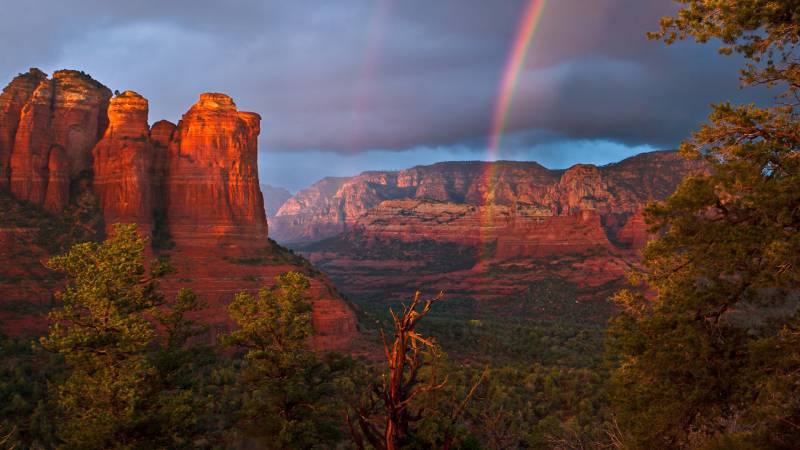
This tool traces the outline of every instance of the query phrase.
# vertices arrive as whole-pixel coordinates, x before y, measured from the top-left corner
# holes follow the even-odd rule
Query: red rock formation
[[[40,80],[38,85],[21,111],[10,159],[10,191],[20,198],[42,206],[47,202],[49,208],[65,205],[63,198],[69,198],[71,183],[87,176],[91,169],[90,152],[107,125],[106,112],[111,92],[104,86],[82,73],[69,70],[54,72],[53,80],[48,80],[39,72],[33,72],[32,79]],[[70,183],[63,183],[63,173],[53,174],[54,187],[48,188],[50,176],[49,169],[51,158],[61,173],[65,170]],[[59,148],[64,156],[55,155],[52,159],[50,153],[55,148]],[[56,193],[56,184],[62,191]],[[59,163],[64,163],[67,167],[60,167]]]
[[[54,145],[50,150],[48,166],[48,180],[44,208],[53,213],[57,213],[63,210],[69,203],[70,184],[69,169],[69,161],[63,149],[58,145]]]
[[[644,209],[640,209],[625,221],[624,225],[619,231],[616,236],[616,240],[622,245],[632,248],[643,248],[652,237],[648,230],[648,226],[644,220]]]
[[[154,212],[153,203],[154,149],[150,141],[150,132],[147,121],[148,111],[148,101],[136,93],[129,90],[110,100],[108,111],[109,124],[102,138],[93,148],[93,191],[97,196],[104,214],[107,230],[116,223],[137,223],[142,234],[149,235],[153,227]]]
[[[109,89],[82,72],[71,70],[60,70],[53,73],[54,96],[52,103],[53,142],[63,148],[70,163],[69,170],[70,179],[74,180],[91,169],[91,151],[103,134],[108,123],[107,110],[112,93]]]
[[[371,239],[390,240],[411,243],[428,240],[440,243],[447,243],[475,247],[489,244],[494,247],[491,257],[499,260],[524,257],[538,258],[567,253],[580,253],[595,248],[612,248],[612,243],[608,239],[596,211],[586,210],[567,215],[553,215],[549,210],[526,205],[477,205],[432,202],[425,200],[388,200],[370,210],[356,222],[355,227]]]
[[[176,128],[176,125],[166,120],[161,120],[153,124],[150,134],[151,141],[155,148],[160,148],[167,149],[172,139],[173,134]]]
[[[259,186],[256,148],[260,117],[256,114],[239,112],[231,98],[223,94],[201,94],[199,101],[183,116],[174,133],[170,146],[167,187],[167,213],[170,232],[176,244],[195,246],[246,246],[267,238],[267,226],[262,197]]]
[[[39,84],[47,79],[47,75],[37,69],[33,68],[29,72],[15,77],[0,95],[0,187],[4,188],[8,186],[10,174],[10,160],[19,123],[22,109],[28,101]]]
[[[378,295],[402,297],[415,288],[444,289],[453,294],[480,299],[519,295],[534,281],[550,277],[562,278],[584,287],[596,287],[620,280],[637,258],[637,251],[649,240],[641,211],[646,202],[665,198],[688,172],[699,168],[670,151],[643,154],[609,166],[578,165],[564,171],[548,170],[535,163],[444,163],[393,173],[369,173],[341,182],[337,191],[324,198],[320,189],[302,191],[288,201],[273,220],[273,236],[303,236],[308,240],[327,236],[312,233],[316,230],[334,230],[336,225],[347,230],[340,235],[297,247],[328,273],[346,294],[368,296]]]
[[[130,90],[110,99],[110,90],[80,72],[59,70],[50,81],[36,69],[15,79],[0,97],[0,188],[8,184],[10,193],[0,189],[0,197],[6,211],[0,220],[0,307],[7,300],[49,302],[54,281],[41,264],[48,256],[48,250],[37,242],[48,232],[42,225],[60,213],[81,217],[80,208],[94,205],[92,196],[97,197],[107,229],[117,222],[136,223],[143,234],[152,236],[155,246],[149,256],[169,257],[177,272],[163,280],[163,288],[169,297],[183,287],[192,287],[209,306],[201,316],[216,329],[230,328],[226,307],[237,291],[254,291],[274,283],[275,275],[296,269],[307,273],[313,286],[313,321],[317,332],[313,343],[320,349],[343,349],[357,333],[355,315],[323,274],[311,270],[306,262],[269,241],[263,199],[259,187],[257,160],[257,139],[260,132],[259,114],[238,111],[231,98],[223,94],[203,94],[177,125],[161,120],[148,129],[148,101]],[[43,325],[45,319],[24,314],[8,318],[0,311],[5,331],[17,333]],[[14,226],[30,207],[16,200],[24,200],[45,207],[36,218],[25,217],[26,227]],[[99,214],[94,214],[91,230],[99,229]]]
[[[281,242],[294,243],[313,242],[335,235],[352,226],[368,211],[386,200],[414,199],[473,205],[527,205],[554,215],[572,215],[587,209],[597,211],[605,228],[613,235],[624,225],[624,220],[648,201],[665,198],[677,185],[685,173],[696,168],[696,164],[683,160],[674,152],[655,152],[630,158],[619,163],[606,166],[577,165],[565,171],[547,169],[536,163],[526,162],[451,162],[418,167],[398,172],[370,172],[348,179],[325,179],[290,198],[271,220],[272,237]]]
[[[53,143],[51,102],[53,97],[52,83],[48,80],[42,80],[22,110],[10,162],[10,190],[18,198],[40,205],[44,204],[48,177],[49,153]]]

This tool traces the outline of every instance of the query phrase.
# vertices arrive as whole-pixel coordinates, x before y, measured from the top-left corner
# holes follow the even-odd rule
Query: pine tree
[[[196,334],[196,327],[183,316],[197,307],[196,299],[190,291],[181,292],[175,305],[167,306],[157,288],[157,280],[164,272],[164,265],[154,263],[148,272],[141,260],[146,240],[138,235],[135,225],[116,225],[110,239],[100,243],[75,244],[66,254],[52,258],[47,265],[67,275],[66,287],[56,296],[64,305],[50,313],[50,332],[40,340],[45,348],[62,356],[68,369],[64,379],[50,386],[50,395],[55,398],[60,414],[57,425],[57,433],[65,448],[167,448],[196,447],[187,437],[193,437],[195,418],[192,387],[175,382],[175,374],[186,368],[186,360],[173,360],[166,364],[162,355],[176,356],[188,338]],[[163,347],[159,344],[154,324],[157,317],[161,319],[168,341]]]
[[[609,347],[614,365],[615,410],[631,447],[684,448],[790,448],[800,441],[800,349],[797,345],[796,291],[800,278],[800,124],[795,99],[800,99],[800,66],[793,50],[800,39],[800,9],[795,1],[737,0],[680,0],[687,6],[675,16],[662,19],[662,30],[651,35],[669,42],[693,36],[698,42],[723,41],[722,54],[739,53],[749,60],[742,74],[743,83],[785,86],[774,107],[715,105],[709,122],[680,148],[684,156],[704,161],[707,172],[688,177],[666,202],[648,207],[646,219],[662,236],[645,248],[643,271],[632,278],[643,288],[623,291],[616,297],[622,311],[609,332]]]
[[[348,367],[346,361],[330,355],[322,362],[309,347],[308,341],[313,332],[308,290],[310,286],[308,279],[298,272],[290,272],[277,277],[275,287],[261,289],[257,296],[244,292],[238,294],[229,306],[229,314],[239,327],[223,338],[224,344],[237,346],[245,351],[238,378],[238,384],[242,397],[238,424],[247,439],[254,439],[264,448],[310,448],[322,444],[329,445],[339,439],[340,418],[336,398],[336,380],[339,373]]]

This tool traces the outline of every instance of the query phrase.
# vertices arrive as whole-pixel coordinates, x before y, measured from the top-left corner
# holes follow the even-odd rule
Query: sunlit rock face
[[[555,277],[592,289],[621,280],[650,236],[642,212],[648,202],[667,198],[687,173],[700,169],[697,163],[684,160],[676,152],[653,152],[605,166],[577,165],[565,170],[550,170],[532,162],[452,162],[414,168],[398,172],[370,172],[348,179],[326,180],[294,195],[270,221],[272,237],[294,245],[327,272],[347,294],[369,296],[382,294],[401,297],[413,288],[444,289],[454,294],[477,299],[516,296],[537,280]]]
[[[48,208],[53,212],[65,207],[73,185],[89,178],[91,171],[91,151],[108,124],[106,112],[111,94],[110,90],[84,73],[70,70],[56,71],[51,81],[39,71],[31,69],[20,89],[9,89],[17,93],[17,98],[23,98],[29,83],[35,80],[39,82],[20,111],[7,169],[10,190],[16,197]],[[3,123],[13,123],[16,109],[9,106],[8,111],[3,111]],[[52,175],[53,185],[48,187],[51,180],[50,161],[57,169]],[[3,139],[7,142],[12,127],[5,127],[6,135]],[[59,152],[63,155],[51,156],[51,152]],[[65,172],[69,183],[64,183]]]
[[[10,180],[10,161],[23,107],[27,104],[39,84],[47,79],[47,75],[37,69],[31,69],[26,73],[15,77],[0,95],[0,187],[7,187]]]
[[[111,99],[108,109],[108,118],[109,124],[103,136],[93,149],[93,190],[98,198],[108,230],[115,223],[137,223],[142,233],[149,235],[152,231],[154,215],[153,198],[154,170],[154,150],[150,138],[150,132],[148,124],[148,101],[133,91],[127,91]]]
[[[203,93],[177,125],[163,120],[148,126],[148,100],[131,90],[112,97],[110,90],[80,71],[58,71],[50,78],[36,68],[14,79],[0,97],[0,200],[16,206],[10,214],[22,215],[28,202],[40,206],[41,222],[53,221],[61,214],[67,214],[78,199],[94,198],[99,204],[106,233],[117,223],[137,223],[140,232],[154,243],[146,255],[168,258],[176,271],[160,283],[169,298],[183,288],[193,288],[208,305],[201,315],[215,333],[231,327],[226,308],[236,292],[251,291],[274,285],[275,276],[295,269],[306,273],[312,282],[313,320],[317,333],[313,344],[322,349],[345,349],[357,334],[355,315],[324,275],[311,269],[306,262],[268,241],[264,202],[259,185],[257,161],[257,140],[260,133],[260,115],[238,111],[231,97],[221,93]],[[0,302],[6,299],[46,304],[52,299],[53,283],[40,281],[47,278],[41,263],[48,255],[41,241],[43,227],[0,227],[0,241],[7,247],[0,253],[14,259],[14,264],[0,264]],[[21,317],[7,318],[15,333],[46,324],[44,318]],[[18,296],[20,284],[25,286],[24,297]],[[13,217],[4,217],[4,222],[14,223]]]
[[[231,98],[224,94],[208,93],[201,95],[199,101],[183,116],[176,129],[169,147],[167,191],[167,211],[170,231],[176,243],[202,244],[206,241],[226,245],[250,245],[255,238],[267,239],[267,224],[258,179],[257,154],[257,138],[260,132],[260,117],[254,113],[239,112]]]

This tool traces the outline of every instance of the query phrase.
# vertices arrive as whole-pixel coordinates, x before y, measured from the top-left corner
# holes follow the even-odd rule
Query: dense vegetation
[[[154,261],[147,270],[142,257],[146,245],[133,226],[119,226],[107,241],[74,245],[67,253],[51,259],[48,265],[66,276],[67,284],[59,294],[49,333],[38,340],[2,338],[3,359],[0,368],[0,427],[6,445],[27,448],[302,448],[359,445],[345,419],[369,413],[370,421],[380,428],[390,415],[375,395],[391,366],[374,357],[358,360],[340,355],[314,353],[307,345],[311,330],[306,277],[296,271],[279,277],[273,289],[238,294],[229,305],[230,318],[238,327],[208,346],[205,328],[191,320],[193,311],[203,307],[192,292],[184,289],[172,300],[159,293],[158,280],[170,267]],[[396,378],[406,380],[402,392],[420,391],[418,395],[395,399],[392,408],[407,404],[412,411],[391,448],[427,448],[447,445],[453,448],[535,447],[598,437],[601,428],[594,423],[607,403],[601,393],[601,326],[587,328],[573,321],[532,324],[509,317],[495,320],[465,320],[475,308],[444,300],[435,306],[441,311],[412,328],[414,338],[399,346],[414,355],[414,366],[402,367]],[[539,292],[554,304],[571,292],[554,285]],[[402,306],[381,304],[379,316],[364,311],[361,316],[387,319],[386,306],[402,312]],[[396,317],[422,317],[413,307]],[[441,342],[454,350],[452,358],[445,356]],[[394,321],[384,320],[380,328],[392,329]],[[376,344],[381,340],[374,332],[366,333]]]
[[[800,438],[800,314],[797,310],[797,287],[800,280],[800,120],[797,109],[800,104],[800,62],[795,49],[800,40],[800,10],[796,1],[736,0],[681,0],[686,6],[674,17],[663,18],[661,31],[651,35],[669,42],[690,37],[702,43],[715,38],[723,42],[722,54],[740,53],[748,62],[742,73],[742,82],[781,88],[776,107],[715,105],[709,121],[681,149],[685,156],[705,161],[709,173],[688,177],[666,202],[648,207],[647,221],[664,235],[645,249],[643,270],[633,278],[645,289],[623,291],[616,297],[623,310],[608,333],[613,364],[612,381],[614,409],[623,431],[623,444],[633,448],[797,448]]]

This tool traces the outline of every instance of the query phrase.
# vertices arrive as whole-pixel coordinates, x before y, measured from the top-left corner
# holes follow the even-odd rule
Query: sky
[[[7,80],[33,66],[50,73],[61,68],[84,70],[113,90],[135,90],[150,100],[150,123],[164,118],[176,122],[204,91],[231,94],[240,110],[255,111],[263,116],[258,156],[262,182],[297,190],[325,176],[350,176],[365,170],[394,170],[446,160],[533,160],[555,169],[578,163],[606,164],[644,151],[674,148],[704,121],[711,103],[760,101],[766,93],[739,89],[737,57],[717,55],[716,46],[681,43],[671,46],[645,39],[645,33],[656,29],[660,17],[675,11],[678,5],[669,0],[547,0],[543,5],[540,21],[525,52],[499,149],[487,151],[502,79],[529,0],[112,0],[0,0],[0,80]]]

